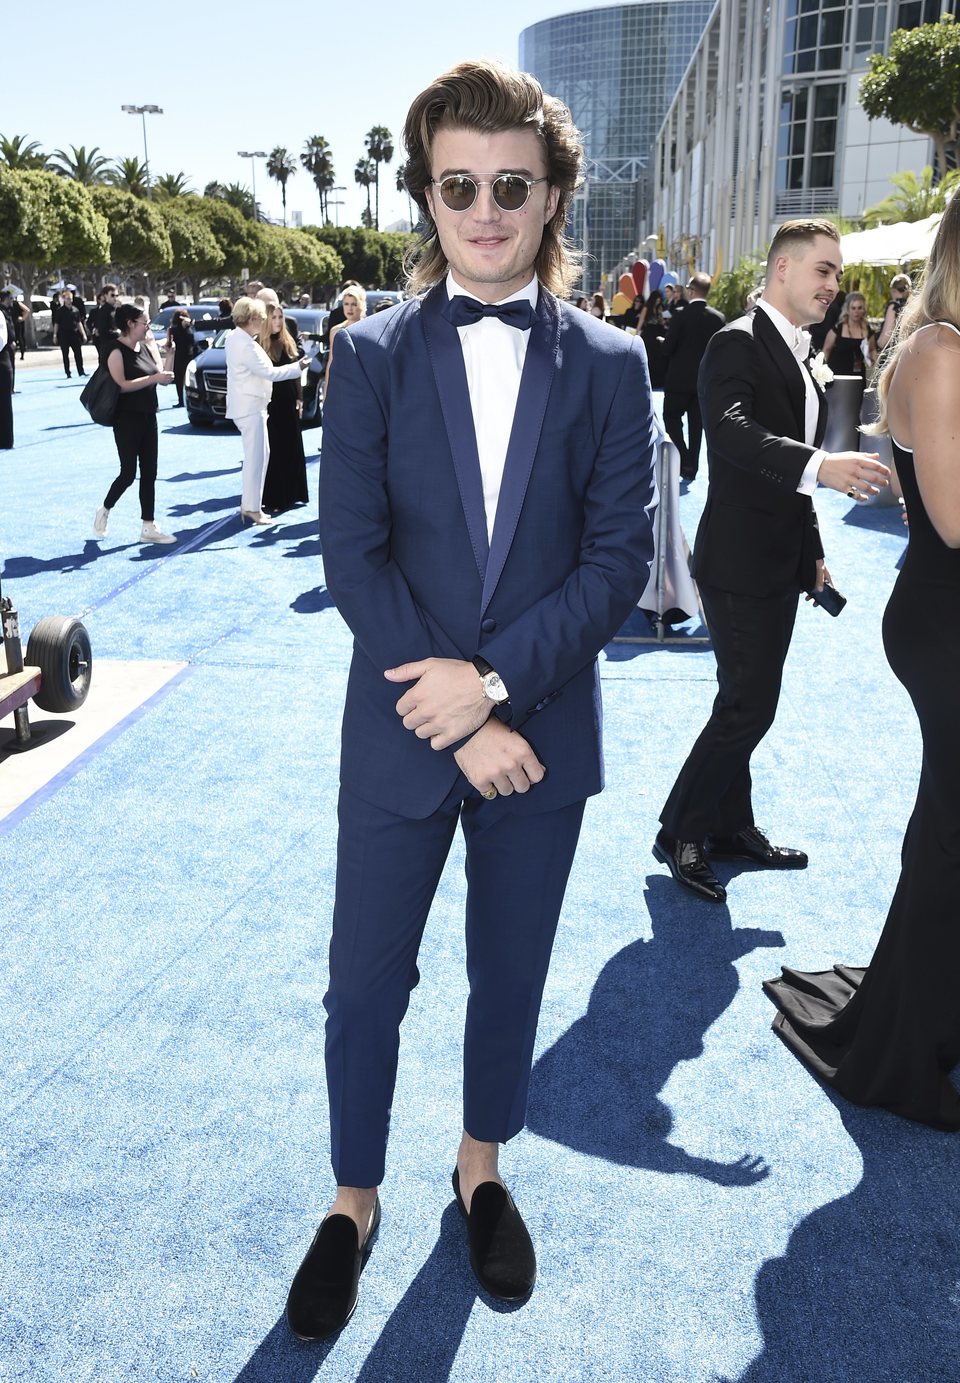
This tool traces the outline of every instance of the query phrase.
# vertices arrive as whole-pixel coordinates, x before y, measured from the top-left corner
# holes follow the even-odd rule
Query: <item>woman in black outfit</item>
[[[281,512],[308,500],[305,456],[301,432],[302,384],[300,379],[275,382],[267,412],[269,455],[261,506],[267,513]],[[268,305],[268,316],[258,342],[275,365],[284,365],[300,359],[302,353],[290,334],[281,307]]]
[[[82,345],[87,338],[80,311],[74,304],[72,291],[68,289],[63,291],[62,304],[52,318],[54,342],[60,346],[66,378],[71,378],[70,359],[71,349],[74,356],[78,375],[83,377],[85,373],[83,368]]]
[[[954,197],[945,210],[926,269],[922,290],[902,313],[880,377],[878,430],[889,432],[909,516],[909,547],[884,614],[883,639],[888,661],[910,696],[919,720],[924,751],[917,797],[903,843],[901,877],[877,947],[866,971],[844,966],[813,974],[788,970],[764,987],[781,1010],[773,1027],[800,1058],[849,1101],[878,1107],[941,1129],[960,1131],[960,1094],[949,1075],[960,1060],[960,720],[957,714],[957,688],[960,683],[960,396],[960,197]]]
[[[172,383],[173,373],[162,369],[152,340],[146,315],[134,305],[123,304],[116,310],[116,325],[120,333],[107,358],[107,368],[120,390],[113,425],[114,436],[120,461],[120,471],[95,515],[94,532],[97,537],[106,536],[110,512],[119,498],[134,482],[139,464],[142,527],[139,542],[172,544],[176,539],[160,531],[155,522],[154,510],[158,452],[157,411],[157,385]]]
[[[828,333],[824,345],[824,356],[834,374],[847,376],[858,375],[865,383],[867,360],[864,355],[865,348],[871,365],[876,363],[878,352],[876,338],[869,324],[866,311],[866,300],[861,292],[850,292],[846,297],[844,305],[835,328]]]
[[[14,380],[14,351],[15,343],[12,324],[5,306],[0,306],[0,449],[12,449],[14,445],[14,433],[12,399]]]
[[[663,316],[663,296],[659,290],[653,290],[648,297],[638,331],[646,349],[651,386],[655,390],[664,390],[668,362],[665,351],[665,341],[667,326]]]
[[[177,396],[177,407],[184,406],[184,379],[189,361],[197,355],[196,338],[189,314],[184,309],[174,313],[168,328],[166,346],[174,348],[173,373]]]

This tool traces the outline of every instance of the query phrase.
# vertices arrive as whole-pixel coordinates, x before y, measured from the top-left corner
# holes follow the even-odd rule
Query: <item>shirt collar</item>
[[[515,293],[496,300],[497,304],[523,300],[529,301],[534,308],[537,306],[539,291],[539,283],[537,277],[533,275],[529,283]],[[446,277],[446,286],[448,299],[458,295],[470,297],[476,296],[466,289],[459,285],[454,278],[452,271],[448,269]]]
[[[792,353],[799,356],[799,349],[804,349],[804,354],[809,350],[810,336],[803,328],[795,326],[788,318],[763,297],[756,306],[763,309]]]

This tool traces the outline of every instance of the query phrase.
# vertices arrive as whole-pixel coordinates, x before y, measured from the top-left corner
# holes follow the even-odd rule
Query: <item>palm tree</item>
[[[226,191],[225,185],[215,180],[213,180],[205,185],[202,196],[219,200],[224,200]]]
[[[398,192],[406,195],[408,210],[408,218],[411,231],[415,229],[416,223],[414,219],[412,198],[406,182],[406,163],[400,163],[395,170],[396,188]]]
[[[257,211],[252,191],[238,182],[233,182],[223,187],[221,200],[232,206],[250,219],[257,219]]]
[[[371,207],[370,188],[377,180],[377,166],[372,159],[362,159],[357,162],[354,171],[354,177],[357,184],[366,188],[367,201],[365,225],[372,226],[373,222]]]
[[[116,160],[107,174],[107,178],[113,185],[129,192],[133,195],[144,198],[149,197],[148,171],[145,164],[141,162],[135,157],[127,157]]]
[[[328,194],[335,184],[335,176],[331,149],[324,137],[318,135],[307,139],[300,157],[300,161],[305,170],[309,172],[314,182],[320,199],[321,217],[325,223],[329,218],[327,208]]]
[[[934,169],[929,165],[924,167],[919,177],[912,171],[899,172],[891,175],[890,180],[896,190],[880,202],[864,211],[864,221],[868,227],[883,223],[910,222],[921,220],[944,209],[953,190],[960,185],[960,170],[952,170],[946,173],[938,184],[934,184]]]
[[[376,194],[375,228],[379,230],[379,168],[381,163],[389,163],[393,160],[394,150],[391,133],[385,126],[373,126],[365,138],[365,146],[370,160],[374,163]]]
[[[297,162],[287,149],[281,146],[276,146],[270,153],[266,162],[266,170],[269,177],[278,182],[281,188],[283,212],[283,223],[286,227],[286,185],[289,178],[297,172]]]
[[[155,179],[153,186],[154,195],[163,198],[171,198],[186,195],[191,192],[187,175],[183,172],[175,173],[166,173]]]
[[[89,152],[82,146],[71,146],[69,154],[60,149],[54,151],[51,169],[73,181],[89,186],[106,182],[110,162],[108,158],[100,152],[99,146],[93,146]]]
[[[42,151],[38,142],[34,141],[27,143],[27,137],[23,135],[15,135],[9,138],[0,135],[0,159],[9,169],[24,170],[46,169],[49,158]]]

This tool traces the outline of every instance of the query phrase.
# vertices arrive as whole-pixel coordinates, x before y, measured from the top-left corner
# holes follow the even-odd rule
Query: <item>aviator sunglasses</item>
[[[530,180],[514,173],[503,173],[492,179],[481,179],[465,174],[450,175],[439,181],[433,180],[432,185],[438,188],[441,200],[448,209],[455,212],[467,212],[476,202],[480,186],[489,186],[495,203],[501,211],[518,212],[526,205],[533,187],[549,180],[545,177]]]

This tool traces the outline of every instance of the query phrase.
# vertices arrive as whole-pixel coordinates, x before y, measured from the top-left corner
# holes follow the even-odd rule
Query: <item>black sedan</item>
[[[189,363],[184,380],[186,409],[189,422],[195,426],[209,426],[226,416],[227,373],[225,348],[226,330],[221,330],[211,344]],[[296,325],[305,353],[311,357],[310,365],[303,375],[303,401],[302,426],[315,426],[321,422],[322,383],[326,360],[321,341],[327,315],[325,310],[284,308],[284,314],[289,326]]]

